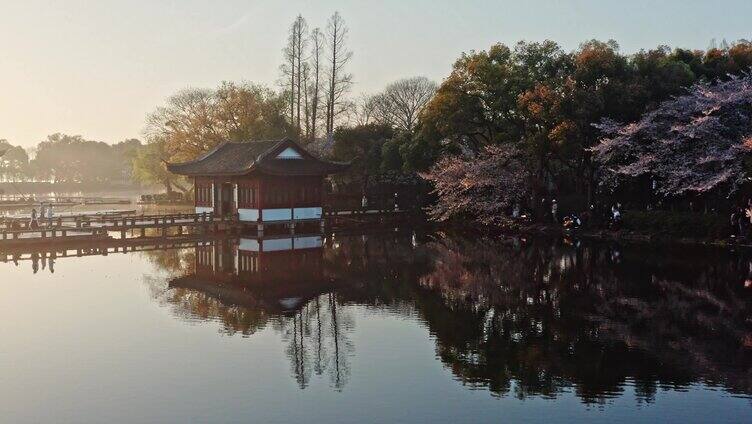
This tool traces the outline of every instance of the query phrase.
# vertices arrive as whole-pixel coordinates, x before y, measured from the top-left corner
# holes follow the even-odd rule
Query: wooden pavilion
[[[195,186],[195,207],[197,213],[211,213],[217,216],[237,215],[240,221],[258,223],[277,223],[322,220],[323,180],[327,175],[343,171],[349,164],[324,161],[315,157],[290,139],[246,142],[226,142],[193,161],[179,164],[168,164],[168,171],[193,178]]]

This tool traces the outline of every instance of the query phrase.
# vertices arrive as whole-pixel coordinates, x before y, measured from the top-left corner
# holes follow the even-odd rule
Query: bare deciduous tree
[[[327,139],[331,141],[337,116],[343,112],[345,101],[345,95],[349,90],[352,84],[352,75],[346,72],[346,67],[352,56],[352,52],[348,50],[346,45],[348,33],[348,29],[343,19],[339,13],[335,12],[329,20],[326,33],[326,41],[328,57],[328,81],[326,107],[327,105],[326,121],[326,127]]]
[[[321,97],[322,57],[324,53],[324,35],[319,28],[314,28],[311,33],[309,42],[311,46],[309,68],[309,84],[306,84],[309,101],[307,105],[310,121],[310,129],[307,134],[309,142],[315,140],[317,132],[318,120],[318,113],[321,106]]]
[[[388,85],[382,93],[374,97],[374,111],[376,119],[381,122],[390,125],[399,130],[411,133],[416,125],[420,113],[436,91],[437,87],[436,83],[424,77],[413,77],[399,80]]]
[[[304,69],[303,68],[304,61],[308,59],[304,57],[306,53],[308,40],[307,36],[308,28],[305,19],[299,14],[295,21],[294,26],[296,45],[296,53],[295,57],[297,64],[297,71],[295,88],[297,92],[296,98],[297,116],[296,118],[297,138],[300,139],[302,130],[301,119],[302,96],[302,92],[304,89],[302,82]]]
[[[304,18],[300,14],[290,27],[287,45],[283,50],[284,63],[281,67],[282,79],[282,85],[288,98],[290,111],[289,116],[291,125],[296,128],[296,137],[300,137],[302,131],[301,112],[302,107],[303,73],[303,63],[307,60],[305,56],[308,41],[307,34],[307,24]]]
[[[350,116],[349,121],[354,124],[360,126],[371,124],[377,122],[377,118],[378,96],[372,95],[362,94],[354,103],[353,107],[350,108]]]
[[[311,112],[309,83],[310,77],[310,66],[308,62],[304,62],[302,65],[302,95],[304,114],[304,127],[305,131],[303,140],[304,139],[308,141],[311,134]]]
[[[282,51],[283,53],[283,63],[280,67],[280,71],[281,75],[279,83],[282,89],[283,95],[286,99],[289,115],[289,120],[292,125],[295,119],[295,73],[296,69],[295,52],[295,42],[291,26],[291,31],[288,37],[287,43]]]

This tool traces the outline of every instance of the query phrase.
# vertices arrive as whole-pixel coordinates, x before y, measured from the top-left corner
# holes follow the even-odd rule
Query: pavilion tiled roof
[[[237,276],[219,277],[215,275],[207,275],[191,274],[172,279],[168,284],[170,288],[183,288],[201,292],[220,301],[227,306],[233,306],[250,307],[275,310],[280,309],[296,309],[306,301],[332,289],[334,285],[331,281],[314,278],[291,282],[284,279],[277,281],[272,280],[263,281],[267,284],[272,282],[276,284],[269,284],[254,285],[251,281],[247,281],[242,277]],[[285,306],[279,301],[283,299],[298,299],[294,306],[289,305]]]
[[[266,174],[298,176],[331,174],[343,171],[349,164],[322,160],[315,157],[293,141],[288,139],[272,140],[241,142],[225,142],[195,160],[183,163],[167,165],[169,171],[177,174],[189,176],[213,176],[246,175],[255,171]],[[300,154],[301,159],[291,159],[277,158],[278,154],[288,148],[292,148]]]

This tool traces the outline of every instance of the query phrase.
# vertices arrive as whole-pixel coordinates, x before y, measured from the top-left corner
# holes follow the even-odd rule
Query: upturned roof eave
[[[172,171],[170,172],[189,177],[230,177],[249,176],[252,174],[257,173],[265,175],[280,176],[319,176],[319,175],[323,176],[335,174],[345,171],[351,164],[337,164],[341,168],[335,169],[328,169],[323,172],[295,172],[291,173],[281,172],[276,172],[273,170],[254,166],[249,170],[238,172],[202,173],[193,173]]]
[[[214,177],[243,176],[258,172],[263,174],[281,176],[281,175],[302,176],[330,175],[345,171],[352,163],[336,162],[323,160],[313,155],[293,140],[287,138],[278,140],[264,151],[256,155],[252,163],[244,169],[236,171],[194,171],[189,168],[200,163],[215,154],[231,142],[225,142],[221,143],[210,151],[191,161],[172,164],[166,163],[167,169],[172,173],[189,177],[199,177],[203,176]],[[269,160],[269,156],[289,146],[294,145],[306,160],[315,162],[321,169],[321,171],[310,171],[294,172],[276,170],[265,162]]]
[[[250,169],[236,172],[188,172],[182,171],[172,170],[168,168],[172,173],[189,177],[200,177],[204,176],[211,177],[239,176],[244,176],[252,173],[256,170],[254,166]]]

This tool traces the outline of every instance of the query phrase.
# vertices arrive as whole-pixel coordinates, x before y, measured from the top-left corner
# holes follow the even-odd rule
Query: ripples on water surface
[[[752,422],[752,263],[748,253],[684,247],[665,249],[538,240],[467,238],[407,233],[328,237],[322,245],[307,241],[300,250],[272,249],[259,253],[252,240],[207,241],[182,248],[64,258],[61,252],[27,252],[0,265],[0,413],[3,422],[576,422]]]

